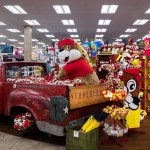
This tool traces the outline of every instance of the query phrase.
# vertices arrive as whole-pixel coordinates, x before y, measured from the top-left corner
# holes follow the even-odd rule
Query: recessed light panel
[[[11,5],[6,5],[8,6],[4,6],[5,8],[14,14],[27,14],[27,12],[22,8],[18,5],[13,5],[15,6]]]
[[[58,39],[51,39],[52,41],[57,42],[60,40]]]
[[[112,20],[99,20],[98,25],[109,25],[111,21]]]
[[[122,39],[117,39],[114,41],[118,42],[122,42]]]
[[[54,38],[56,36],[52,35],[44,35],[49,38]]]
[[[50,32],[46,29],[35,29],[38,30],[40,32]]]
[[[6,38],[8,36],[2,35],[0,35],[0,38]]]
[[[99,28],[95,31],[98,32],[106,32],[108,30],[104,28]]]
[[[143,25],[149,21],[148,19],[141,19],[143,20],[139,19],[137,20],[132,24],[135,25]]]
[[[32,39],[32,41],[36,41],[35,42],[39,40],[35,39]]]
[[[104,14],[114,14],[116,11],[118,7],[118,5],[102,5],[101,13]]]
[[[68,32],[77,32],[77,29],[67,29]]]
[[[7,25],[5,23],[1,22],[0,21],[0,25]]]
[[[19,30],[15,29],[5,29],[7,30],[14,33],[21,32]]]
[[[17,41],[19,40],[13,39],[7,39],[10,41]]]
[[[134,32],[138,29],[132,28],[132,29],[130,28],[125,31],[126,32]]]
[[[24,20],[27,24],[32,25],[41,25],[35,20]]]
[[[95,35],[96,39],[97,37],[100,38],[104,36],[105,35]]]
[[[70,9],[68,5],[53,5],[53,7],[57,14],[71,14],[71,13]]]
[[[24,37],[24,35],[19,35],[22,37]]]
[[[150,8],[144,13],[146,14],[150,14]]]
[[[25,43],[23,42],[19,42],[17,43],[23,45]]]
[[[80,39],[74,39],[74,41],[80,42]]]
[[[37,44],[40,44],[41,45],[45,43],[41,42],[37,42]]]
[[[80,36],[78,35],[69,35],[73,38],[78,38]]]
[[[64,25],[75,25],[74,22],[74,20],[61,20]]]
[[[124,38],[130,36],[126,34],[123,35],[120,35],[120,37]]]

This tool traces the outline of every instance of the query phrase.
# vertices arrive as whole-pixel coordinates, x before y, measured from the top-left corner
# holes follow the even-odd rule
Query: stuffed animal
[[[58,42],[58,46],[60,50],[59,54],[58,52],[58,57],[59,61],[65,64],[60,70],[58,76],[59,79],[66,79],[73,80],[77,78],[80,78],[82,81],[82,85],[88,85],[99,84],[99,80],[95,72],[88,62],[87,59],[83,58],[85,57],[85,54],[83,54],[83,50],[81,48],[78,43],[74,42],[74,40],[70,38],[66,38],[68,39],[64,39]]]

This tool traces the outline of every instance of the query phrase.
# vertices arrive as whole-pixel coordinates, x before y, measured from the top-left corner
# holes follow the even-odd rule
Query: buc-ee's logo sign
[[[148,39],[144,41],[144,46],[146,47],[150,45],[150,39]]]

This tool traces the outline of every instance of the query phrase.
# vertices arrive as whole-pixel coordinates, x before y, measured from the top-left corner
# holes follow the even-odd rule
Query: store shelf
[[[142,89],[144,90],[144,97],[142,98],[142,102],[144,106],[144,108],[148,113],[149,115],[150,113],[150,78],[147,76],[150,76],[150,56],[144,56],[144,59],[141,61],[143,61],[142,63],[143,65],[141,69],[142,74],[141,81],[143,85]],[[149,86],[149,90],[148,88]]]

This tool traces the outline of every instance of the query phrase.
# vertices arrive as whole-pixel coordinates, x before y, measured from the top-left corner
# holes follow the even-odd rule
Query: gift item
[[[82,126],[78,126],[71,128],[67,128],[66,137],[66,150],[99,150],[99,143],[98,128],[92,130],[86,133],[80,131],[81,127]]]
[[[125,98],[127,94],[128,93],[124,90],[120,89],[115,89],[114,91],[106,90],[102,91],[103,96],[106,100],[113,101],[123,101]]]
[[[34,121],[31,119],[31,114],[27,112],[28,113],[17,115],[14,120],[14,128],[18,130],[23,130],[27,128],[32,125]]]
[[[107,135],[117,137],[121,137],[126,133],[128,132],[128,128],[122,128],[118,125],[117,124],[114,130],[114,125],[110,125],[112,126],[108,125],[110,124],[104,123],[104,127],[103,130]]]
[[[124,108],[120,107],[117,107],[114,105],[110,106],[108,106],[102,110],[104,111],[104,112],[109,114],[109,118],[116,120],[120,120],[125,118],[126,117],[128,113],[128,109],[127,109],[123,107]]]

